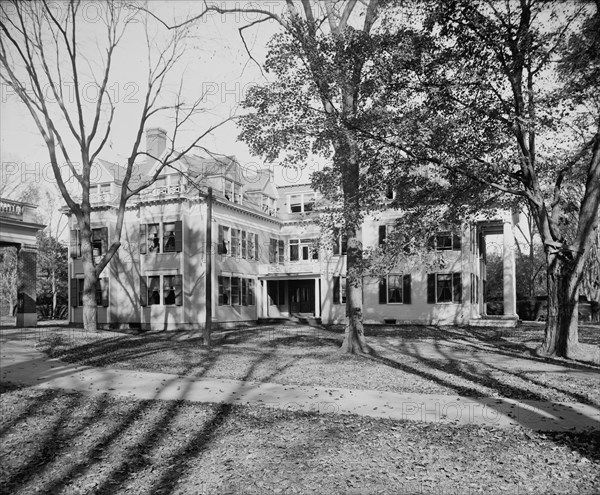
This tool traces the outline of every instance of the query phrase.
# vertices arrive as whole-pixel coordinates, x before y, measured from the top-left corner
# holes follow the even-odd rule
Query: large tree
[[[177,139],[200,111],[201,95],[192,103],[186,104],[181,97],[181,90],[173,98],[166,98],[168,84],[185,50],[186,30],[181,30],[166,39],[157,35],[147,17],[124,2],[108,1],[91,3],[72,0],[61,2],[23,2],[14,0],[0,3],[0,78],[23,104],[44,141],[55,181],[71,214],[75,216],[80,232],[84,274],[83,306],[84,328],[95,331],[97,313],[95,293],[98,278],[119,248],[126,202],[154,182],[165,166],[171,165],[193,149],[215,126],[197,133],[182,146]],[[94,183],[95,163],[115,133],[116,119],[126,118],[136,112],[130,145],[126,155],[122,185],[116,205],[116,223],[107,250],[98,262],[92,255],[90,190]],[[145,129],[161,115],[168,115],[174,123],[170,131],[171,141],[162,157],[149,156],[141,145]],[[145,48],[146,63],[142,86],[138,88],[137,82],[125,80],[115,65],[119,56],[129,56],[136,50]],[[134,167],[143,158],[159,160],[154,176],[141,182],[134,174]],[[140,90],[126,102],[119,101],[131,95],[131,89]],[[76,187],[71,189],[68,183],[72,177]]]
[[[205,4],[201,13],[169,28],[180,29],[210,15],[243,12],[253,19],[239,29],[242,36],[245,29],[265,21],[274,20],[282,27],[282,34],[276,36],[270,46],[267,67],[275,77],[274,83],[252,89],[246,99],[246,105],[257,111],[242,120],[242,137],[254,151],[270,160],[277,159],[289,165],[299,165],[310,152],[328,157],[332,164],[317,183],[326,187],[339,188],[339,230],[347,239],[347,308],[348,320],[342,350],[351,353],[362,353],[368,350],[364,337],[362,305],[363,250],[359,229],[371,193],[364,193],[367,174],[361,161],[365,154],[357,132],[358,122],[364,122],[363,113],[371,104],[364,91],[367,87],[363,77],[370,64],[376,63],[373,46],[384,42],[374,32],[384,2],[376,0],[326,0],[319,2],[286,0],[279,11],[253,3],[234,6]]]
[[[458,1],[436,5],[423,25],[431,34],[422,81],[426,91],[420,110],[411,121],[398,124],[397,139],[387,141],[410,157],[436,166],[446,186],[432,192],[432,199],[442,191],[444,202],[453,197],[467,203],[484,191],[511,195],[527,205],[544,245],[547,269],[548,314],[545,338],[538,351],[541,355],[578,356],[577,303],[585,265],[596,238],[600,199],[600,73],[599,26],[597,6],[589,3],[552,3],[535,0],[505,1]],[[471,197],[471,191],[478,186],[483,189]],[[406,140],[407,130],[412,130],[412,138]]]

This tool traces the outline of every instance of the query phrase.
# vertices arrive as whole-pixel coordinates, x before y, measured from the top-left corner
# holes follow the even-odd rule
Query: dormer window
[[[314,210],[315,204],[315,193],[311,192],[312,193],[301,193],[290,195],[289,194],[288,199],[289,209],[290,213],[296,213],[309,212]]]
[[[223,193],[226,199],[230,201],[238,204],[242,204],[242,189],[240,185],[231,180],[225,178],[224,182],[224,186]]]

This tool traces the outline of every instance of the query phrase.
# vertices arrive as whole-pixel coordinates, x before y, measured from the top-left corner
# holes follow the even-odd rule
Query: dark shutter
[[[147,306],[148,300],[148,293],[147,280],[145,276],[140,276],[140,302],[141,306]]]
[[[182,221],[178,219],[175,223],[175,229],[174,233],[175,237],[175,251],[178,252],[182,252],[183,245],[182,240]]]
[[[387,281],[386,277],[382,277],[379,282],[379,304],[387,304]]]
[[[462,288],[461,273],[459,272],[457,273],[453,273],[453,302],[460,303],[462,302]]]
[[[386,239],[387,230],[385,225],[380,225],[379,228],[379,246],[381,247],[385,243]]]
[[[75,259],[81,257],[81,247],[79,234],[79,230],[75,229],[70,231],[70,243],[71,257]]]
[[[70,280],[70,288],[71,306],[73,307],[77,307],[78,305],[78,280],[74,278]]]
[[[255,260],[260,261],[260,253],[259,248],[260,250],[259,243],[259,238],[258,234],[254,234],[254,251],[255,249],[254,258]]]
[[[109,305],[109,279],[105,277],[105,278],[100,279],[101,291],[102,294],[101,301],[103,307],[108,307]]]
[[[340,304],[340,277],[334,277],[333,292],[333,303],[336,304]]]
[[[108,250],[108,227],[103,227],[99,229],[99,236],[101,243],[101,250],[102,256],[106,254]]]
[[[435,283],[436,279],[435,274],[427,274],[427,303],[430,304],[434,304],[435,302]]]
[[[453,250],[461,250],[461,235],[460,233],[458,234],[453,234],[453,238],[452,245]]]
[[[334,239],[333,246],[333,255],[339,255],[340,253],[340,239],[341,238],[337,237]]]
[[[403,276],[403,303],[406,304],[411,304],[411,275],[409,274]]]
[[[147,252],[147,226],[144,224],[140,224],[139,229],[139,250],[140,254],[146,254]]]
[[[181,274],[173,276],[173,281],[175,293],[175,303],[177,306],[181,306],[183,301],[183,283],[182,276]]]
[[[435,249],[435,236],[430,236],[427,241],[427,247],[430,249]]]

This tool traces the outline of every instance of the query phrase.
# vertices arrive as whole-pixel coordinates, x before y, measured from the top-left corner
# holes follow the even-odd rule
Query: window
[[[92,255],[94,259],[97,263],[103,254],[106,248],[108,239],[108,229],[105,227],[101,228],[92,228]]]
[[[444,273],[428,274],[427,279],[427,301],[429,304],[440,303],[458,303],[462,302],[462,289],[461,272],[455,273]]]
[[[248,256],[247,235],[247,231],[241,231],[241,255],[243,259],[246,259]]]
[[[240,305],[240,292],[241,288],[240,279],[239,277],[231,277],[231,304],[234,305]]]
[[[218,254],[228,254],[230,251],[229,247],[230,245],[230,228],[220,225],[218,227],[218,243],[217,250]]]
[[[346,255],[347,253],[347,237],[344,233],[344,235],[338,237],[334,239],[333,246],[333,254],[336,255]]]
[[[289,257],[290,261],[298,261],[299,259],[299,240],[297,239],[293,239],[289,241],[289,245],[290,255]]]
[[[218,276],[218,306],[236,305],[251,306],[255,305],[255,283],[254,279],[249,279],[241,277],[223,276]]]
[[[302,195],[293,195],[289,196],[289,202],[290,212],[293,213],[297,213],[302,212]]]
[[[452,234],[447,232],[441,232],[429,238],[428,245],[430,249],[441,250],[461,250],[461,239],[460,235],[456,234]]]
[[[224,179],[224,186],[223,193],[226,199],[230,201],[238,204],[242,204],[242,189],[240,185],[228,179]]]
[[[290,195],[288,197],[289,212],[293,213],[310,212],[314,210],[316,197],[314,193],[301,193]]]
[[[160,253],[159,224],[148,224],[147,228],[148,236],[148,252]]]
[[[386,187],[385,194],[386,199],[392,200],[393,199],[396,197],[396,190],[395,190],[393,185],[388,183]]]
[[[71,280],[70,284],[71,306],[74,307],[83,307],[84,278],[76,278]],[[97,306],[107,307],[109,304],[109,278],[102,278],[97,281],[95,296]]]
[[[313,239],[306,239],[300,240],[294,239],[290,241],[290,261],[307,260],[318,260],[318,249],[316,246],[316,241]]]
[[[379,304],[411,304],[411,274],[391,274],[380,279],[379,286]]]
[[[269,263],[273,264],[277,263],[277,259],[278,241],[277,239],[272,238],[270,239],[269,248]]]
[[[148,301],[147,305],[151,306],[152,305],[160,305],[160,276],[148,276],[147,288],[148,296],[147,302]]]
[[[218,305],[230,305],[230,277],[218,276]]]
[[[240,230],[232,228],[231,231],[231,256],[235,258],[239,258],[240,254]]]
[[[174,305],[181,306],[183,301],[182,294],[183,279],[182,275],[155,275],[151,276],[140,276],[140,297],[142,306],[162,305]]]
[[[266,195],[262,195],[261,200],[261,207],[262,211],[271,216],[275,216],[276,212],[275,201],[275,199],[270,197]]]
[[[285,260],[285,244],[283,240],[279,240],[278,243],[278,260],[279,264],[284,264]]]
[[[257,245],[257,234],[253,233],[247,233],[247,258],[250,260],[258,260]]]
[[[167,252],[181,252],[183,247],[182,238],[182,220],[172,222],[168,222],[161,224],[157,223],[147,224],[141,224],[139,231],[139,246],[140,254],[154,253]]]
[[[181,305],[182,277],[181,275],[164,275],[163,278],[163,289],[164,305]]]
[[[70,256],[75,259],[81,257],[81,245],[80,230],[76,229],[72,229],[70,232]]]
[[[334,278],[333,295],[333,300],[334,304],[342,304],[346,303],[346,276],[339,276]]]
[[[175,223],[163,223],[163,240],[164,252],[175,252]]]

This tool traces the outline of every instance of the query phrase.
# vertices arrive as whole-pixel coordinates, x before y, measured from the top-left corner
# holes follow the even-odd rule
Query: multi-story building
[[[244,171],[232,156],[219,159],[189,156],[164,172],[154,184],[129,202],[125,215],[120,248],[102,275],[97,294],[99,324],[149,329],[174,329],[197,328],[205,323],[207,304],[211,304],[213,322],[231,324],[298,315],[318,317],[324,323],[341,323],[345,320],[346,247],[343,239],[335,239],[320,231],[315,221],[318,197],[307,183],[276,187],[270,170]],[[433,241],[434,255],[444,259],[443,270],[396,266],[384,277],[365,277],[363,283],[365,323],[486,324],[484,294],[485,276],[485,234],[504,234],[504,321],[510,325],[516,323],[512,218],[508,218],[465,225],[453,232],[440,232]],[[116,224],[115,201],[123,172],[118,166],[100,161],[96,193],[91,195],[93,205],[92,222],[94,255],[100,257],[106,251]],[[72,218],[70,254],[70,321],[82,322],[83,270],[75,219]],[[362,225],[362,238],[365,249],[385,242],[386,233],[394,221],[394,211],[386,211],[376,219],[369,216]],[[166,136],[162,130],[148,130],[147,140],[155,157],[165,150]],[[156,163],[146,161],[136,172],[143,178],[154,174]],[[206,301],[207,275],[212,283],[212,301]],[[207,256],[212,260],[212,272],[207,274]],[[207,250],[207,235],[212,247]]]

